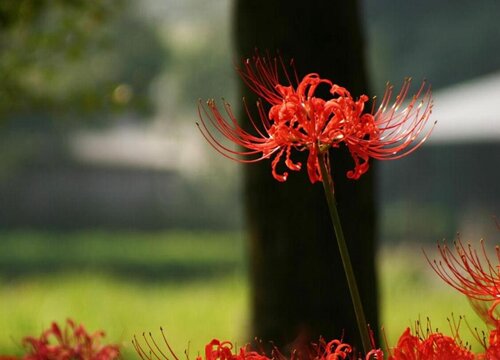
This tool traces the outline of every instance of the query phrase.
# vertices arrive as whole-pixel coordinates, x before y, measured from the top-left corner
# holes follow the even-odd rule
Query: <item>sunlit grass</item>
[[[48,277],[33,277],[14,284],[8,284],[4,281],[0,287],[0,304],[2,311],[0,326],[0,345],[1,353],[20,353],[19,340],[28,334],[37,335],[54,320],[63,323],[68,316],[86,325],[89,331],[104,329],[107,335],[106,340],[123,346],[124,358],[135,358],[131,344],[132,337],[150,331],[158,336],[160,325],[166,330],[170,343],[182,354],[189,341],[192,351],[203,350],[203,345],[215,337],[225,338],[244,343],[243,334],[247,334],[247,287],[241,275],[230,275],[217,280],[199,281],[177,284],[142,283],[125,281],[96,274],[77,274],[59,275]]]
[[[135,233],[88,232],[54,234],[44,233],[16,232],[0,234],[0,354],[22,354],[20,340],[27,335],[37,335],[54,320],[63,323],[68,316],[86,326],[89,331],[106,330],[108,342],[122,344],[125,359],[136,359],[131,344],[132,337],[150,331],[160,338],[159,327],[165,328],[170,344],[182,355],[189,343],[192,357],[203,351],[203,345],[214,337],[235,341],[241,344],[253,338],[248,325],[249,290],[246,273],[243,236],[235,233],[185,233],[181,232]],[[450,334],[447,317],[465,315],[472,327],[484,328],[463,296],[446,286],[429,268],[419,247],[385,246],[379,254],[379,270],[382,320],[389,343],[393,346],[405,328],[414,324],[418,318],[425,324],[428,316],[433,327]],[[476,344],[465,324],[460,328],[464,340]]]
[[[145,331],[159,334],[160,325],[166,330],[171,344],[182,354],[189,342],[195,356],[212,337],[220,337],[243,343],[247,328],[247,285],[244,268],[242,235],[235,233],[198,233],[182,232],[134,233],[93,231],[70,233],[12,232],[0,234],[0,353],[21,353],[20,340],[27,335],[37,335],[54,320],[63,323],[68,316],[86,325],[89,331],[104,329],[107,334],[107,341],[123,345],[125,358],[134,358],[131,340],[134,334],[140,336]]]

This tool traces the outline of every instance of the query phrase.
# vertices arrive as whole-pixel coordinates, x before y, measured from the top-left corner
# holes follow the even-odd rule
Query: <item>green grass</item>
[[[133,283],[129,284],[122,280],[89,273],[90,274],[71,274],[27,279],[15,284],[1,284],[1,303],[2,311],[0,337],[0,347],[3,353],[19,353],[18,340],[27,334],[38,334],[54,320],[62,322],[69,316],[86,325],[89,330],[105,329],[108,341],[122,345],[126,358],[134,358],[130,340],[134,334],[151,331],[159,336],[159,327],[164,326],[169,340],[181,355],[190,340],[192,349],[203,349],[203,345],[216,336],[243,342],[242,334],[246,333],[246,308],[247,288],[241,281],[241,276],[229,276],[222,279],[173,285],[169,284],[145,284]]]
[[[124,359],[136,359],[130,341],[132,337],[150,331],[160,338],[159,327],[163,325],[171,344],[181,356],[189,341],[192,356],[203,350],[203,345],[214,337],[235,341],[241,344],[252,338],[248,325],[248,286],[246,275],[243,237],[238,233],[192,233],[186,232],[128,233],[94,232],[62,233],[14,232],[0,233],[0,354],[21,354],[20,339],[27,335],[37,335],[53,321],[64,322],[68,316],[84,324],[91,332],[103,328],[107,334],[106,341],[123,345]],[[482,327],[464,297],[444,285],[429,269],[420,250],[408,247],[383,248],[379,255],[379,269],[382,321],[390,344],[395,344],[402,331],[419,318],[425,322],[428,315],[434,326],[449,334],[446,318],[452,314],[465,314],[472,326]],[[465,340],[472,340],[465,325],[461,332]]]
[[[135,358],[130,341],[134,335],[150,331],[160,336],[159,327],[164,326],[169,340],[181,355],[189,342],[195,356],[211,338],[220,337],[243,343],[243,334],[247,333],[247,309],[248,289],[245,276],[242,236],[232,233],[194,233],[182,232],[150,233],[122,233],[88,232],[55,234],[22,232],[13,232],[0,235],[0,315],[0,353],[21,353],[20,339],[28,334],[37,335],[54,320],[63,323],[68,316],[86,325],[90,331],[105,329],[108,342],[123,344],[124,358]]]

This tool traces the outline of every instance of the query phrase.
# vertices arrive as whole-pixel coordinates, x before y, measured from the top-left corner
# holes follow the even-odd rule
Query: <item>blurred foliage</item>
[[[374,88],[381,94],[387,80],[398,84],[406,77],[410,76],[419,79],[426,78],[430,80],[434,88],[443,87],[495,71],[500,70],[500,28],[498,24],[498,14],[500,14],[500,2],[496,0],[485,0],[478,2],[471,2],[467,0],[440,1],[426,0],[418,1],[366,0],[365,5],[367,43],[370,49],[371,65],[371,73]]]
[[[148,97],[149,84],[164,64],[165,52],[152,26],[144,21],[126,0],[99,0],[90,2],[74,0],[24,0],[0,2],[0,115],[16,115],[29,123],[43,122],[43,114],[50,118],[56,115],[77,120],[82,119],[102,118],[105,112],[123,109],[141,111],[151,111],[152,105]],[[30,119],[29,114],[37,113],[36,117]]]
[[[185,0],[181,2],[173,0],[160,1],[156,0],[149,0],[148,3],[152,18],[159,17],[162,23],[161,32],[170,56],[167,69],[157,83],[155,95],[159,110],[163,114],[167,114],[169,121],[179,122],[197,118],[196,109],[196,104],[199,99],[215,98],[218,100],[223,97],[236,105],[240,100],[237,95],[235,64],[240,63],[233,54],[231,43],[230,0],[214,0],[207,2],[196,0]]]
[[[134,147],[134,138],[154,131],[167,142],[181,142],[185,138],[200,138],[195,126],[197,99],[215,96],[231,100],[235,96],[234,65],[230,50],[229,0],[217,0],[204,4],[197,0],[145,0],[140,2],[129,0],[96,0],[91,2],[60,0],[1,2],[0,51],[0,195],[4,200],[0,213],[9,215],[2,218],[4,227],[12,218],[17,226],[48,226],[47,214],[58,214],[61,227],[71,223],[76,227],[116,224],[115,220],[122,216],[118,223],[130,229],[145,220],[147,228],[170,227],[235,228],[241,224],[235,177],[236,167],[209,150],[210,166],[190,170],[189,179],[172,176],[172,181],[156,180],[161,172],[151,168],[151,184],[141,188],[141,181],[147,182],[146,176],[134,180],[132,192],[118,186],[148,170],[137,164],[113,164],[109,169],[78,156],[73,145],[82,127],[91,126],[88,133],[99,134],[107,126],[110,139],[123,138],[123,147]],[[99,196],[99,186],[91,181],[68,181],[72,177],[98,179],[111,188]],[[169,161],[170,154],[166,154],[168,166],[176,173],[186,171],[188,160],[181,167],[178,160]],[[122,128],[132,128],[135,136],[119,138]],[[43,209],[31,218],[23,199],[27,199],[29,209]],[[42,186],[41,197],[37,203],[35,191]],[[116,213],[105,210],[115,203]],[[123,216],[128,211],[135,213],[131,217]],[[137,206],[137,197],[144,200]],[[109,175],[114,179],[111,187]]]

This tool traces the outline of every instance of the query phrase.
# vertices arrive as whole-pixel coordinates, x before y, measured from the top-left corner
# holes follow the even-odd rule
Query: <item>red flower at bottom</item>
[[[293,349],[289,358],[285,356],[276,348],[273,349],[270,356],[266,355],[263,350],[259,352],[251,349],[250,344],[236,350],[230,341],[222,341],[214,339],[205,346],[205,357],[199,356],[195,360],[299,360],[360,360],[363,358],[361,354],[357,354],[350,345],[340,340],[333,340],[326,343],[322,338],[318,344],[311,344],[309,349],[303,352]],[[161,330],[166,349],[161,348],[150,333],[148,337],[144,332],[142,335],[145,345],[141,344],[134,336],[133,344],[140,358],[144,360],[168,360],[171,358],[179,360],[167,341],[162,329]],[[364,356],[364,360],[383,360],[383,352],[379,349],[374,349]]]
[[[50,328],[42,333],[41,337],[28,337],[24,338],[23,342],[29,349],[29,353],[22,358],[24,360],[112,360],[118,358],[119,354],[118,346],[114,345],[100,345],[100,339],[104,336],[104,332],[100,331],[90,334],[84,329],[83,325],[76,325],[74,321],[68,319],[66,328],[62,331],[57,323],[53,322]]]
[[[487,349],[486,348],[485,358],[483,359],[492,360],[500,360],[500,327],[499,329],[493,330],[491,331],[489,341],[489,345]]]
[[[217,339],[213,339],[210,343],[206,345],[205,350],[205,360],[271,360],[268,357],[257,352],[250,350],[248,346],[240,348],[238,352],[233,352],[233,344],[228,341],[221,341]],[[196,360],[203,360],[202,356],[198,356]]]
[[[455,339],[444,335],[440,333],[430,333],[427,337],[423,339],[418,336],[412,335],[408,327],[400,338],[396,347],[393,349],[393,353],[389,356],[388,360],[474,360],[474,354],[469,350],[457,343]]]

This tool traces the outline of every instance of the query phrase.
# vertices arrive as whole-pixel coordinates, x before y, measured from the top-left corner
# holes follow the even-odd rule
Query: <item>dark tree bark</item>
[[[317,340],[320,335],[328,339],[341,337],[361,348],[354,314],[321,184],[311,185],[305,170],[291,173],[286,183],[278,183],[271,175],[270,161],[244,166],[247,219],[250,241],[250,259],[252,294],[252,335],[284,347],[299,338],[304,341]],[[237,0],[235,8],[235,39],[238,56],[242,58],[252,56],[256,47],[261,53],[278,51],[286,58],[294,58],[299,77],[314,71],[346,88],[356,97],[367,92],[367,79],[365,69],[363,42],[357,1],[291,0]],[[358,181],[347,180],[345,172],[353,168],[353,160],[344,148],[332,151],[331,162],[339,210],[368,320],[374,330],[378,327],[376,280],[374,265],[375,223],[373,183],[373,168]],[[251,103],[256,98],[242,86],[242,93]],[[305,166],[305,152],[296,155]]]

